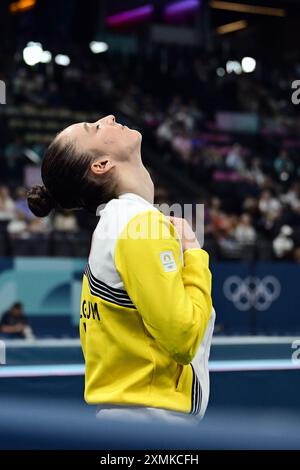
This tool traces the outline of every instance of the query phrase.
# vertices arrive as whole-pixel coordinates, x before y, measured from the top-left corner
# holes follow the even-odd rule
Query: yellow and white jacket
[[[191,249],[182,253],[181,243],[175,228],[163,214],[141,197],[132,193],[126,193],[106,204],[100,212],[100,220],[93,234],[90,254],[83,278],[80,320],[80,336],[86,366],[85,383],[85,400],[92,404],[132,405],[159,408],[197,415],[200,419],[206,410],[209,394],[208,360],[215,318],[211,297],[211,275],[208,265],[208,255],[203,249]]]

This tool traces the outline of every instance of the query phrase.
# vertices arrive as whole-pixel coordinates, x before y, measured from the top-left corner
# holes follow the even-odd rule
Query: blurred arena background
[[[299,50],[300,2],[296,0],[269,1],[147,0],[17,0],[0,2],[0,314],[1,319],[0,386],[0,449],[133,449],[137,448],[210,449],[300,448],[300,297],[299,293],[300,257],[300,124],[299,103],[300,55]],[[205,249],[209,251],[213,276],[213,295],[217,321],[211,355],[211,400],[205,417],[197,432],[134,425],[130,430],[120,424],[95,422],[94,410],[83,403],[83,361],[78,336],[79,300],[82,274],[97,218],[78,211],[57,213],[46,219],[36,219],[29,211],[26,201],[26,188],[40,181],[40,162],[46,146],[58,131],[76,121],[92,121],[112,112],[120,121],[143,132],[143,156],[156,185],[156,203],[205,203]],[[11,330],[6,326],[15,314],[23,326]]]

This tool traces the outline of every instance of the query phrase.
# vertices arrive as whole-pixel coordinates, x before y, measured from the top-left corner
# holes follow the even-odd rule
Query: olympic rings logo
[[[225,281],[223,287],[223,291],[226,298],[233,303],[236,308],[241,311],[247,311],[253,308],[259,311],[264,311],[268,309],[275,300],[279,297],[281,290],[280,282],[273,276],[267,276],[260,280],[258,277],[247,276],[244,280],[237,276],[230,276]]]

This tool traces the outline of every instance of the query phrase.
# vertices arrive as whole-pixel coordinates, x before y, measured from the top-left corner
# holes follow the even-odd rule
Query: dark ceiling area
[[[12,14],[10,10],[12,4],[19,3],[14,0],[2,0],[0,4],[0,50],[2,55],[22,47],[30,40],[40,41],[48,47],[59,48],[66,51],[71,48],[78,47],[85,47],[90,41],[104,33],[135,35],[143,41],[148,43],[152,40],[149,32],[153,24],[158,24],[164,26],[186,27],[200,33],[205,27],[206,41],[200,45],[206,48],[223,47],[238,51],[240,47],[276,54],[284,47],[287,52],[299,42],[300,36],[300,1],[296,0],[233,0],[229,1],[198,0],[199,9],[178,19],[174,23],[165,21],[164,12],[166,7],[175,1],[167,0],[36,0],[32,8],[27,10]],[[150,4],[153,12],[148,19],[139,23],[131,23],[116,27],[107,27],[107,18],[118,13],[139,8]],[[234,28],[240,24],[244,25],[240,30],[232,31],[228,34],[221,33],[219,29],[232,24]],[[197,3],[197,0],[185,0],[186,4]]]

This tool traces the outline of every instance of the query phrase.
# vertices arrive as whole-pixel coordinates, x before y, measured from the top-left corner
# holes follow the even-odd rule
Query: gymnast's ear
[[[101,159],[93,161],[90,167],[91,170],[93,174],[97,175],[101,175],[106,173],[115,167],[115,163],[110,160],[106,158],[102,158],[104,159]]]

